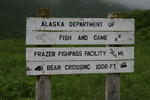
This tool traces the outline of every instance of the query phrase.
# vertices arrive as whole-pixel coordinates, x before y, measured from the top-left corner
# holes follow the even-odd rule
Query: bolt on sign
[[[26,33],[26,45],[58,45],[56,44],[63,45],[83,45],[118,44],[135,44],[134,34],[135,28],[134,23],[134,19],[110,18],[43,18],[31,17],[27,18]],[[46,47],[42,48],[34,47],[27,47],[26,50],[26,55],[27,75],[44,75],[67,74],[71,74],[104,73],[117,73],[134,72],[134,47],[56,47]]]

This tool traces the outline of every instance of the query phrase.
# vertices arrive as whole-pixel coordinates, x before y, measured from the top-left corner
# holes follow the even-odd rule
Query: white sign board
[[[86,31],[134,31],[135,29],[134,23],[134,19],[130,19],[114,18],[45,18],[29,17],[31,18],[27,18],[27,31],[32,30],[40,31],[42,30],[49,31],[47,30],[54,31]]]
[[[134,47],[71,47],[73,48],[67,47],[69,48],[26,48],[26,61],[68,61],[91,60],[126,60],[124,59],[133,60],[134,58]]]
[[[76,44],[80,45],[85,44],[134,44],[134,32],[41,32],[31,31],[27,31],[26,36],[26,44],[29,45],[42,45],[55,44],[59,44],[63,45],[68,44]]]
[[[132,60],[130,61],[73,61],[69,62],[67,61],[51,62],[27,62],[27,75],[47,75],[64,74],[72,74],[95,73],[111,73],[130,72],[134,72],[134,61]]]
[[[43,18],[31,17],[27,19],[26,30],[26,45],[52,45],[54,44],[65,45],[69,44],[74,45],[107,44],[134,44],[134,32],[135,30],[134,19],[112,18]],[[65,47],[57,48],[59,47],[45,48],[40,48],[26,48],[27,75],[46,75],[65,74],[69,74],[104,73],[113,73],[130,72],[134,72],[134,47]]]

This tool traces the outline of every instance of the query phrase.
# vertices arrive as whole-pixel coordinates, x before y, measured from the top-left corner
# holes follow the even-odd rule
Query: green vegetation
[[[33,87],[34,81],[30,77],[26,77],[25,74],[25,55],[24,57],[25,52],[25,48],[24,41],[22,40],[2,40],[4,41],[0,41],[0,56],[1,54],[0,62],[1,66],[0,67],[0,100],[19,100],[18,97],[24,97],[24,98],[33,96],[34,85]]]
[[[150,38],[150,30],[149,32],[150,28],[150,17],[149,19],[150,14],[150,10],[137,10],[135,11],[129,12],[125,12],[117,13],[121,16],[119,17],[128,18],[134,18],[136,23],[135,22],[136,34],[136,39],[140,41],[141,40],[149,40]]]
[[[135,71],[136,72],[132,73],[121,74],[121,100],[149,100],[150,98],[150,79],[149,81],[150,72],[149,74],[150,68],[150,61],[149,63],[150,57],[150,20],[149,18],[150,14],[150,10],[144,11],[139,10],[137,11],[120,13],[121,17],[130,18],[135,18],[136,22],[136,42],[135,49],[136,47],[135,54]],[[24,40],[19,40],[15,39],[17,40],[0,40],[0,74],[0,100],[34,100],[35,91],[35,77],[26,76],[25,71],[26,66],[25,65],[25,45]],[[53,100],[104,100],[105,96],[105,74],[89,74],[85,75],[56,75],[52,76],[52,96]]]

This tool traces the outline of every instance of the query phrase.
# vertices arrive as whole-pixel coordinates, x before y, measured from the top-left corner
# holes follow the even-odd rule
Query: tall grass
[[[8,40],[4,41],[0,41],[0,100],[14,100],[18,98],[18,97],[22,97],[26,98],[29,97],[33,97],[34,89],[34,83],[33,78],[29,77],[28,78],[25,74],[25,59],[24,55],[25,53],[24,46],[24,42],[21,40]]]
[[[25,54],[25,47],[24,40],[2,40],[4,41],[0,41],[0,100],[34,100],[35,92],[35,77],[27,76],[26,75]],[[105,98],[105,75],[107,74],[87,74],[83,75],[56,75],[52,76],[52,100],[104,100]],[[149,100],[150,98],[150,78],[149,80],[150,72],[150,48],[149,43],[150,45],[150,40],[141,40],[136,42],[135,49],[135,71],[136,72],[132,73],[121,74],[121,100]]]

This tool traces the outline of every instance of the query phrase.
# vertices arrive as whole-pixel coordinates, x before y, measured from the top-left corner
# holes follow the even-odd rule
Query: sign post
[[[42,76],[37,76],[36,83],[36,100],[50,100],[51,96],[51,81],[50,76],[46,76],[40,75]],[[40,17],[44,17],[42,18],[47,17],[51,17],[50,11],[51,13],[50,9],[44,8],[45,9],[42,8],[40,9],[38,9],[37,16]]]
[[[73,74],[77,74],[100,73],[108,73],[106,79],[106,100],[120,100],[120,74],[117,73],[127,73],[134,72],[134,47],[118,47],[122,44],[135,44],[134,33],[134,19],[112,18],[46,18],[49,16],[43,12],[47,12],[47,10],[40,10],[39,17],[37,18],[32,17],[27,18],[26,37],[26,44],[34,46],[34,45],[38,45],[38,47],[30,47],[26,48],[26,55],[27,75],[37,75],[36,90],[36,100],[50,100],[50,87],[51,85],[49,77],[43,75]],[[100,47],[50,47],[50,45],[99,45],[103,45]],[[105,44],[109,45],[109,47],[104,47]]]
[[[107,74],[106,79],[106,100],[120,100],[120,73],[114,73],[116,74],[109,73],[111,74]]]
[[[120,73],[108,73],[106,76],[106,100],[120,100]],[[110,13],[108,16],[108,18],[117,18],[118,16],[119,15],[115,14]],[[111,47],[115,47],[115,46],[119,47],[122,45],[106,45],[109,47],[110,46]]]

